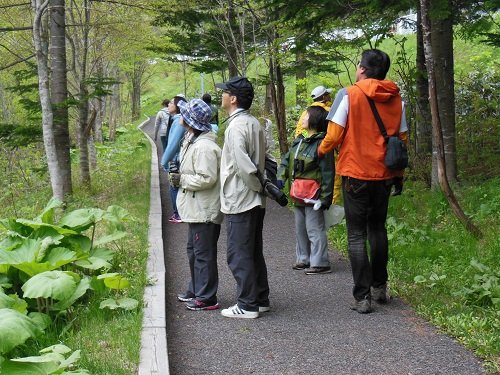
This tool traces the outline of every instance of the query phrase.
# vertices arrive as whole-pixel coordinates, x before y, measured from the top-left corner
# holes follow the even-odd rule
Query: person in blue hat
[[[220,210],[220,181],[219,170],[221,155],[221,150],[216,141],[216,135],[212,130],[211,122],[212,112],[209,106],[201,99],[193,99],[188,102],[179,102],[180,114],[180,124],[187,129],[187,134],[183,141],[179,156],[179,173],[169,173],[171,184],[179,189],[177,196],[177,208],[183,221],[188,223],[188,234],[187,251],[191,277],[186,291],[178,295],[179,300],[185,302],[188,310],[212,310],[220,308],[217,299],[218,280],[217,257],[217,244],[220,232],[223,216]]]

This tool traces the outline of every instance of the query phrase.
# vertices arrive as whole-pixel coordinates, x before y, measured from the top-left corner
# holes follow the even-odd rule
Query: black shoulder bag
[[[368,101],[377,123],[381,133],[384,138],[386,145],[386,153],[384,161],[385,166],[392,170],[401,170],[405,169],[408,165],[408,156],[406,144],[397,136],[388,136],[385,128],[374,102],[371,98],[367,96]]]

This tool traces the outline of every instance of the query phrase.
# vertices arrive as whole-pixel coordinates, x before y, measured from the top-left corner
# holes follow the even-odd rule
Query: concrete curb
[[[140,359],[138,375],[149,375],[153,374],[170,375],[169,369],[167,343],[166,328],[165,293],[165,272],[162,233],[162,214],[160,194],[158,160],[156,143],[144,132],[152,147],[149,227],[148,237],[149,245],[149,253],[147,265],[147,271],[150,284],[145,288],[144,297],[144,310],[143,327],[141,337],[141,344]],[[151,119],[147,119],[137,127],[140,131]]]

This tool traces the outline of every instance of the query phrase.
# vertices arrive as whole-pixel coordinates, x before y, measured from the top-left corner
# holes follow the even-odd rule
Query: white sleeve
[[[332,117],[327,119],[343,127],[345,127],[347,123],[348,110],[349,106],[348,95],[344,95],[344,96],[341,101],[339,106]]]

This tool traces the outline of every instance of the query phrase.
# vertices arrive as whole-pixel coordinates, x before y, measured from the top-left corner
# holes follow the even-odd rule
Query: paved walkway
[[[166,219],[171,212],[171,206],[168,200],[165,173],[160,171],[164,225],[163,233],[166,273],[166,324],[168,343],[168,361],[171,374],[179,375],[228,374],[422,374],[485,374],[479,361],[468,351],[452,339],[437,332],[435,328],[417,316],[412,309],[396,298],[387,306],[375,305],[374,313],[362,315],[350,310],[352,279],[348,262],[333,250],[330,255],[334,273],[323,275],[308,275],[291,269],[294,259],[293,212],[268,200],[264,231],[264,244],[270,284],[271,311],[254,320],[227,319],[220,315],[220,310],[195,312],[186,310],[183,304],[176,300],[176,294],[185,289],[189,273],[185,248],[187,224],[170,224]],[[226,265],[226,236],[224,225],[219,242],[219,302],[224,308],[235,303],[235,282]],[[144,128],[151,133],[152,123]]]

